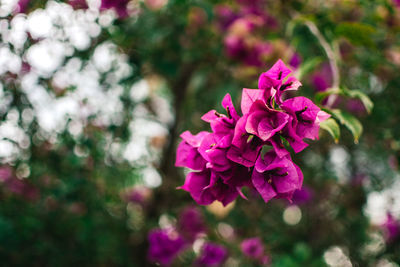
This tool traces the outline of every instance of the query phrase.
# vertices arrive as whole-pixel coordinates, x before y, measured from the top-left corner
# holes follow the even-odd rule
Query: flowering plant
[[[226,110],[226,116],[212,109],[201,118],[210,124],[212,132],[203,131],[193,136],[188,130],[181,134],[182,141],[177,148],[176,166],[185,167],[194,170],[187,175],[184,185],[179,188],[189,192],[193,199],[200,205],[207,205],[217,200],[226,205],[235,200],[238,195],[246,198],[240,189],[245,186],[256,189],[266,203],[273,198],[285,198],[290,201],[295,191],[301,188],[303,181],[303,175],[300,169],[291,159],[289,149],[297,153],[308,146],[304,139],[318,139],[320,124],[331,116],[322,110],[309,99],[301,96],[285,99],[285,92],[298,89],[302,84],[294,77],[289,75],[292,71],[279,59],[272,68],[260,75],[258,85],[259,89],[243,89],[241,104],[242,117],[238,114],[234,106],[230,94],[226,95],[222,101],[222,105]],[[270,146],[270,150],[264,149]]]

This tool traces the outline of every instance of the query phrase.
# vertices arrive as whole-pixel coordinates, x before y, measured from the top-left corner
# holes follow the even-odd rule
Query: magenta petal
[[[246,167],[250,167],[254,166],[255,163],[258,155],[262,147],[260,146],[255,149],[254,150],[250,148],[246,148],[243,150],[233,146],[229,149],[227,153],[227,157],[232,161],[240,164]]]
[[[302,172],[299,166],[293,163],[294,167],[295,166],[298,178],[298,189],[301,189],[303,183],[304,177]]]
[[[269,140],[269,142],[272,146],[274,150],[278,157],[282,158],[283,157],[287,156],[289,153],[284,146],[281,141],[279,136],[275,135],[274,137]]]
[[[207,205],[212,203],[215,199],[213,195],[208,192],[207,193],[204,189],[210,184],[210,174],[207,170],[202,172],[192,172],[187,175],[184,185],[180,188],[182,189],[190,193],[190,194],[195,201],[200,205]]]
[[[284,63],[280,58],[266,73],[269,77],[278,80],[282,80],[288,75],[292,72],[291,71]]]
[[[204,170],[206,162],[197,149],[200,146],[202,139],[209,133],[205,132],[201,132],[196,135],[192,135],[189,131],[185,131],[181,136],[183,140],[179,145],[177,149],[175,166],[181,167],[185,167],[190,168],[194,170]]]
[[[224,205],[222,206],[226,206],[237,198],[238,194],[238,193],[235,187],[231,187],[226,185],[225,184],[226,188],[222,189],[220,195],[217,199],[219,201]]]
[[[209,132],[203,131],[200,132],[196,135],[192,135],[189,131],[185,131],[179,136],[190,145],[194,147],[199,147],[203,139]]]
[[[275,130],[271,124],[270,125],[270,120],[269,118],[265,118],[261,120],[258,125],[257,132],[258,136],[264,141],[266,141],[276,132],[280,130]],[[283,129],[283,126],[282,127]]]
[[[296,153],[298,153],[308,146],[308,144],[303,141],[301,137],[299,137],[293,128],[293,118],[290,118],[289,122],[283,130],[284,134],[284,136],[291,146],[295,152]]]
[[[208,157],[210,160],[211,165],[212,163],[212,168],[216,171],[224,171],[230,168],[231,168],[231,164],[229,160],[226,155],[227,151],[225,150],[220,149],[216,148],[218,149],[209,149],[207,152]]]
[[[249,113],[249,116],[248,116],[245,128],[248,134],[258,135],[258,127],[260,123],[261,120],[266,117],[266,112],[261,110],[257,111],[256,111]]]
[[[244,115],[248,113],[253,103],[258,100],[262,100],[264,99],[263,96],[264,92],[263,90],[253,89],[248,89],[244,88],[242,92],[241,107],[242,112]]]
[[[319,123],[320,123],[326,120],[332,116],[324,111],[320,110],[317,115],[317,117],[316,122]]]
[[[287,123],[289,119],[289,115],[285,113],[269,109],[267,106],[260,101],[255,101],[250,110],[248,118],[245,127],[247,132],[251,134],[256,135],[264,141],[266,141],[276,133],[283,129]]]
[[[207,152],[213,147],[217,145],[217,141],[215,138],[214,134],[210,133],[209,134],[205,136],[200,145],[198,149],[199,153],[202,155],[205,160],[209,162],[210,160],[210,159]]]
[[[289,91],[298,90],[298,89],[302,84],[294,77],[289,77],[287,81],[278,88],[276,95],[276,102],[280,105],[282,102],[282,94],[287,91]]]
[[[281,158],[277,157],[275,152],[273,151],[268,151],[264,156],[264,158],[259,157],[256,162],[255,167],[255,169],[259,172],[263,172],[275,169],[282,168],[287,168],[289,164],[289,161],[285,158]]]
[[[294,120],[293,123],[294,131],[301,139],[305,138],[314,139],[318,139],[318,135],[320,122],[329,118],[329,114],[324,112],[309,99],[304,97],[296,97],[289,99],[282,103],[281,108],[283,109],[293,116]]]
[[[226,94],[222,101],[222,106],[229,112],[228,116],[232,117],[236,122],[240,117],[237,113],[232,101],[230,94]]]
[[[204,114],[204,115],[200,118],[204,121],[209,123],[217,119],[219,117],[215,114],[217,114],[216,110],[210,110],[210,111]]]
[[[206,162],[196,148],[194,148],[188,144],[184,141],[182,141],[179,145],[177,149],[175,166],[180,167],[185,167],[190,168],[194,170],[202,170],[205,168]]]
[[[236,189],[238,193],[243,199],[248,200],[248,199],[243,193],[241,190],[241,187],[236,187]]]
[[[262,73],[259,78],[258,85],[259,89],[268,90],[269,90],[272,88],[278,88],[281,84],[281,80],[276,79],[271,77],[268,73]]]
[[[260,194],[265,202],[267,202],[276,196],[277,196],[277,194],[272,186],[268,182],[268,180],[263,176],[265,175],[256,171],[253,171],[252,180],[253,185]]]
[[[284,169],[289,173],[284,177],[272,176],[273,178],[275,187],[278,193],[284,193],[293,192],[296,190],[301,188],[301,184],[299,187],[299,179],[298,174],[295,167],[293,165],[295,164],[291,163],[291,166],[290,166]]]
[[[281,91],[287,91],[298,90],[299,87],[302,86],[301,82],[294,77],[289,77],[287,81],[284,83],[285,87],[280,89],[284,89]]]
[[[248,116],[244,116],[240,118],[237,123],[234,130],[234,135],[232,141],[232,145],[238,147],[238,148],[242,148],[242,146],[245,142],[246,143],[248,137],[247,134],[245,127]]]

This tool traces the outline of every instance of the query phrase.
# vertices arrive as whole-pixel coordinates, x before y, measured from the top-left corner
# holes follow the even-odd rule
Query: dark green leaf
[[[344,94],[352,98],[356,98],[360,100],[363,104],[368,113],[371,113],[372,110],[374,105],[370,98],[364,93],[358,90],[343,90]]]
[[[335,94],[340,94],[342,93],[340,89],[338,88],[330,88],[325,91],[317,93],[315,96],[315,100],[317,103],[321,103],[327,96]]]
[[[333,115],[340,123],[350,130],[353,135],[355,144],[359,142],[358,141],[362,133],[363,129],[362,125],[357,118],[356,118],[352,115],[348,113],[338,109],[333,109],[331,110],[327,109],[326,111]]]
[[[329,118],[321,123],[320,126],[321,128],[325,130],[332,136],[336,143],[338,143],[340,136],[340,128],[335,119],[331,118]]]

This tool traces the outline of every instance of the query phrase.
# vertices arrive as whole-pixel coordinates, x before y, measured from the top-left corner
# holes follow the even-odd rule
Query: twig
[[[337,62],[337,57],[335,52],[323,36],[319,30],[313,22],[309,21],[305,21],[304,24],[317,39],[325,52],[328,58],[332,73],[333,82],[332,83],[332,88],[338,88],[340,84],[340,74]],[[338,96],[336,95],[331,95],[328,99],[326,106],[330,107],[331,106],[333,105],[336,100]]]

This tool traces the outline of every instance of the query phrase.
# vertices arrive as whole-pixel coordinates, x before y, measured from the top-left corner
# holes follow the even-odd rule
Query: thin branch
[[[338,88],[340,84],[340,74],[337,62],[337,57],[335,52],[332,48],[332,46],[328,43],[314,23],[310,21],[305,21],[304,24],[317,39],[325,52],[328,58],[332,73],[333,82],[332,83],[332,88]],[[328,99],[328,101],[326,105],[329,107],[333,105],[337,98],[337,95],[331,95]]]

